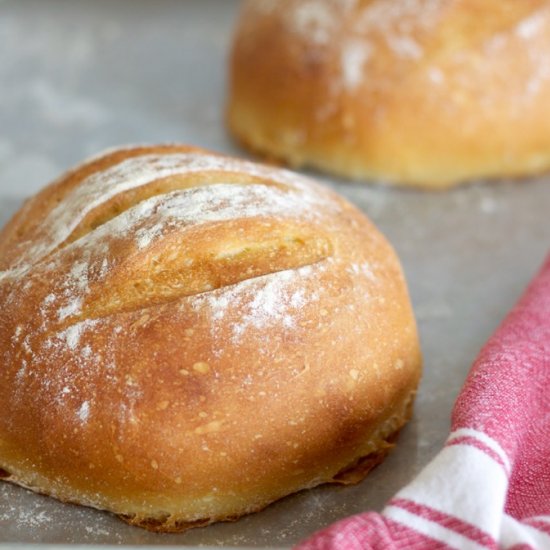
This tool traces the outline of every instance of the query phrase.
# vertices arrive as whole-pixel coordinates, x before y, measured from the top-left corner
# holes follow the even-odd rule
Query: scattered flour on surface
[[[70,327],[64,331],[65,341],[70,350],[74,351],[79,345],[82,327],[82,323],[80,323]]]
[[[88,401],[84,401],[80,407],[77,412],[77,416],[81,422],[85,422],[88,420],[90,412],[90,405]]]
[[[328,2],[320,2],[317,0],[311,0],[304,2],[298,2],[290,13],[290,23],[295,31],[300,35],[307,35],[310,40],[317,44],[326,44],[329,40],[336,20]]]
[[[546,32],[545,24],[545,20],[539,12],[536,12],[520,22],[516,27],[515,31],[517,35],[521,38],[526,40],[530,39],[535,36],[542,31]]]
[[[369,43],[359,39],[350,39],[344,43],[342,50],[342,58],[341,62],[342,66],[343,81],[346,89],[353,90],[359,86],[364,81],[364,69],[366,64],[369,60],[373,52],[373,48]]]
[[[64,320],[69,317],[76,315],[80,313],[83,301],[83,297],[75,297],[65,306],[59,308],[58,313],[58,318],[60,321]]]

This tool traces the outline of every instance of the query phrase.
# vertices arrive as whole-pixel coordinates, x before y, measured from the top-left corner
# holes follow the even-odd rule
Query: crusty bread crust
[[[283,159],[293,166],[313,166],[340,176],[361,180],[367,179],[441,189],[470,179],[513,177],[547,171],[550,167],[550,72],[547,61],[550,54],[550,4],[544,0],[511,1],[493,0],[281,0],[276,2],[247,0],[244,4],[233,45],[230,66],[230,95],[227,115],[229,128],[244,145],[267,156]]]
[[[360,212],[336,194],[296,174],[177,145],[123,149],[106,153],[70,171],[25,204],[0,234],[0,350],[0,468],[4,479],[60,499],[111,511],[133,524],[157,531],[174,531],[240,517],[294,492],[323,483],[353,479],[340,474],[367,456],[378,461],[388,448],[387,440],[406,422],[420,374],[420,355],[414,319],[399,262],[389,244]]]

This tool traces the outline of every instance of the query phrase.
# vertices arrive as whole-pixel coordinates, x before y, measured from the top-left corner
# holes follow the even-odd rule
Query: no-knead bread
[[[546,0],[273,0],[249,0],[244,3],[233,47],[230,71],[229,127],[244,144],[263,154],[280,158],[295,166],[308,165],[353,179],[370,179],[431,187],[443,187],[470,179],[528,175],[550,169],[550,3]]]
[[[359,211],[334,193],[297,175],[183,146],[158,146],[121,149],[103,154],[70,171],[26,203],[0,234],[0,471],[6,480],[57,498],[114,512],[130,523],[158,531],[177,531],[251,513],[290,493],[326,482],[355,482],[385,455],[394,434],[408,420],[420,373],[420,357],[415,324],[399,262],[388,243]]]

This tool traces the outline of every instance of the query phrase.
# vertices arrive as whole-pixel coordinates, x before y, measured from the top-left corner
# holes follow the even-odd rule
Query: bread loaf
[[[322,483],[356,481],[384,456],[396,431],[408,420],[421,369],[418,339],[404,279],[395,252],[364,215],[338,195],[295,174],[186,147],[177,145],[127,148],[108,152],[73,169],[28,201],[0,233],[0,350],[0,469],[3,479],[62,500],[108,510],[130,523],[157,531],[178,531],[251,513],[286,495]]]
[[[309,165],[348,178],[439,188],[478,178],[498,178],[533,174],[550,169],[550,19],[550,3],[544,0],[259,0],[244,1],[231,54],[228,123],[235,136],[248,147],[270,157],[280,158],[294,166]]]

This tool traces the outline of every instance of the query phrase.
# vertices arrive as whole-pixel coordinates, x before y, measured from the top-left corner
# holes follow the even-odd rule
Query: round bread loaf
[[[111,511],[133,524],[159,531],[178,531],[251,513],[288,494],[326,482],[355,482],[385,455],[393,436],[409,417],[420,372],[419,344],[408,295],[398,260],[388,243],[360,212],[336,194],[297,175],[183,146],[134,147],[108,152],[70,171],[26,203],[0,234],[0,350],[0,471],[6,480],[59,499]]]
[[[234,42],[231,60],[228,123],[236,137],[252,149],[296,166],[309,165],[352,179],[370,179],[429,187],[444,187],[467,180],[532,174],[550,169],[550,2],[544,0],[250,0],[244,3]]]

